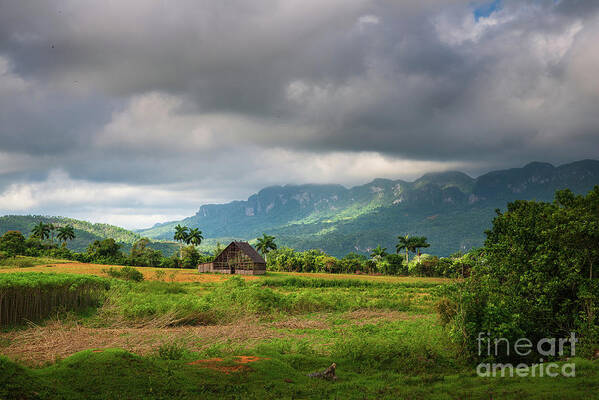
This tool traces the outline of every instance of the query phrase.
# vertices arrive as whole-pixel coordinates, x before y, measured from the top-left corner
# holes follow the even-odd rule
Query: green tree
[[[50,236],[51,229],[50,228],[50,224],[45,224],[44,222],[40,222],[36,225],[35,225],[31,232],[31,235],[43,241],[44,240],[49,238]]]
[[[198,266],[201,256],[196,247],[192,245],[183,247],[182,252],[182,258],[181,262],[183,268],[195,268]]]
[[[162,257],[162,253],[149,247],[150,241],[148,238],[142,238],[135,242],[132,247],[130,252],[129,261],[131,265],[139,266],[156,267],[161,264]]]
[[[63,243],[65,246],[67,241],[75,239],[76,237],[74,230],[74,228],[70,225],[65,225],[67,226],[59,227],[58,230],[57,240],[64,242]]]
[[[371,255],[370,253],[371,258],[378,260],[385,258],[388,254],[387,251],[386,253],[387,248],[382,248],[381,245],[378,245],[377,247],[372,250]]]
[[[407,266],[409,263],[409,252],[415,252],[416,249],[415,246],[417,243],[414,238],[407,234],[404,236],[398,236],[398,243],[396,246],[396,252],[399,254],[400,251],[405,250],[405,254],[406,264]]]
[[[427,248],[431,245],[427,242],[427,238],[423,236],[420,237],[414,237],[413,240],[413,247],[417,254],[417,259],[419,264],[420,262],[421,253],[420,249],[423,248]]]
[[[256,246],[257,250],[262,253],[262,255],[266,257],[268,253],[272,250],[276,250],[277,246],[274,241],[275,237],[274,236],[270,236],[264,233],[263,232],[263,237],[257,239],[258,242]]]
[[[25,238],[20,231],[6,231],[0,238],[0,251],[4,252],[8,257],[15,257],[24,254],[26,248],[25,243]]]
[[[47,225],[49,229],[50,237],[50,241],[53,246],[54,240],[54,235],[57,228],[54,224],[51,223],[47,224]]]
[[[558,338],[569,337],[571,332],[576,332],[581,344],[576,347],[577,355],[583,355],[599,342],[599,284],[593,267],[599,264],[599,186],[597,186],[585,196],[578,196],[567,190],[557,192],[553,203],[530,201],[517,201],[509,203],[505,212],[497,212],[483,248],[469,262],[473,263],[469,277],[465,279],[456,295],[453,315],[443,320],[452,320],[451,333],[473,357],[477,357],[477,334],[488,331],[491,338],[505,338],[511,343],[524,337],[535,343],[544,338]],[[500,354],[498,358],[513,359],[514,355]]]
[[[124,262],[125,258],[122,252],[120,251],[121,245],[111,238],[109,238],[102,240],[96,240],[87,246],[86,254],[91,261],[99,263],[114,263],[119,264]]]
[[[182,226],[179,224],[174,227],[175,231],[174,236],[175,241],[179,242],[180,246],[180,258],[182,258],[182,245],[187,242],[189,235],[189,228],[186,226]]]
[[[203,239],[202,232],[197,228],[194,228],[190,229],[187,236],[186,241],[187,244],[191,244],[195,246],[199,246],[204,238]]]

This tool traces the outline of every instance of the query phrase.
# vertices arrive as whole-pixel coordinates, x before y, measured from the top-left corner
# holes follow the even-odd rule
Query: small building
[[[213,262],[199,264],[198,268],[198,272],[209,272],[229,274],[245,274],[254,275],[265,274],[266,270],[266,262],[262,256],[247,242],[240,242],[234,241],[229,244],[221,253],[216,256]]]

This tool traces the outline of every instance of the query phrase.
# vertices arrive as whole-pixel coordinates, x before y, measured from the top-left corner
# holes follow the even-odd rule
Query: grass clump
[[[157,354],[160,359],[167,360],[180,360],[185,353],[185,349],[182,344],[175,342],[170,343],[165,343],[160,346],[157,351]]]
[[[106,273],[110,276],[116,278],[128,280],[136,282],[140,282],[144,280],[144,277],[142,273],[133,267],[126,266],[122,268],[117,268],[111,267],[102,271]]]

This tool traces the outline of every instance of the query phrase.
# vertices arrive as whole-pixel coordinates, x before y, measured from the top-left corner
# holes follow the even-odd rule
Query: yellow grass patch
[[[163,280],[170,282],[219,282],[227,279],[230,275],[218,274],[211,274],[199,273],[194,269],[172,269],[144,267],[134,267],[144,274],[144,280],[157,280],[156,271],[163,271],[165,274]],[[0,273],[17,272],[45,272],[64,273],[85,274],[106,277],[107,275],[103,270],[111,267],[116,268],[123,268],[121,266],[68,262],[69,263],[41,265],[27,268],[9,268],[1,269]],[[250,280],[258,279],[257,276],[240,275],[243,279]]]

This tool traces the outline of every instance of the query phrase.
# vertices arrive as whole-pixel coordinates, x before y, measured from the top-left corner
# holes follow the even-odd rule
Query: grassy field
[[[71,312],[59,310],[48,319],[2,328],[0,339],[0,398],[120,399],[175,398],[319,398],[360,399],[364,398],[455,399],[592,399],[599,385],[599,361],[576,360],[576,378],[481,378],[476,376],[475,367],[461,356],[438,321],[434,306],[448,280],[442,279],[347,275],[268,273],[265,277],[230,277],[179,270],[160,272],[151,268],[139,268],[146,279],[139,283],[112,279],[100,307]],[[102,275],[106,266],[52,262],[26,268],[2,268],[0,273],[18,271]],[[307,374],[324,369],[336,362],[338,381],[309,378]]]

